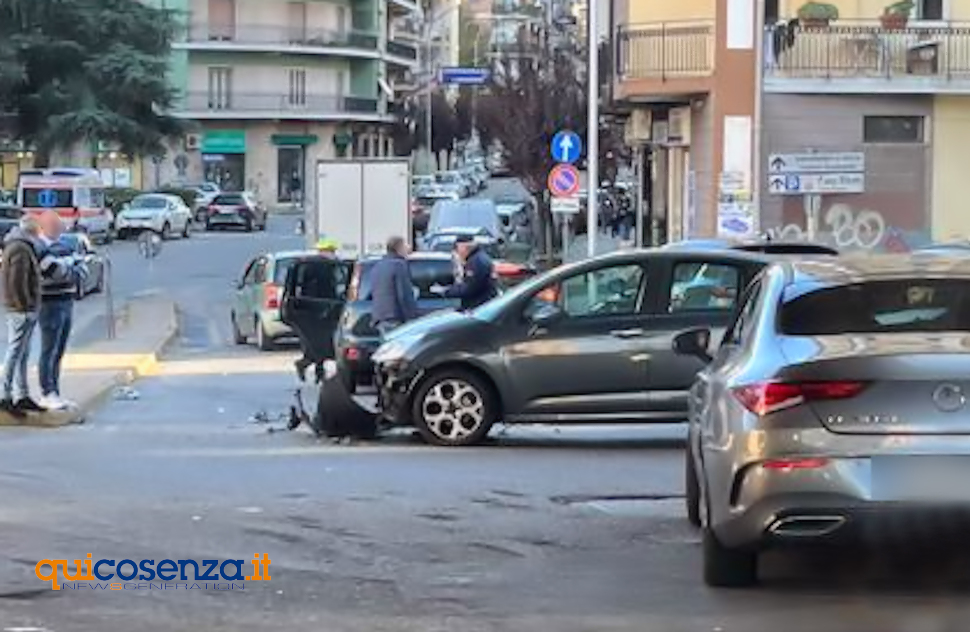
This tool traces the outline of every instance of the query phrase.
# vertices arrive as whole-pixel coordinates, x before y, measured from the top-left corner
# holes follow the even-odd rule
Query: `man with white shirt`
[[[38,258],[41,281],[41,301],[38,322],[41,333],[41,352],[38,368],[42,397],[40,402],[43,407],[54,410],[63,409],[73,406],[71,402],[62,398],[60,392],[61,363],[71,331],[73,307],[78,279],[86,274],[83,264],[76,261],[72,250],[59,240],[64,231],[64,226],[60,217],[54,211],[46,211],[39,218],[41,243]]]

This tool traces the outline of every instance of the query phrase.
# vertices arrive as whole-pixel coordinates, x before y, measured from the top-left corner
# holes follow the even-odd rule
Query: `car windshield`
[[[932,279],[908,278],[864,282],[818,289],[795,296],[783,304],[779,317],[779,329],[784,335],[797,336],[915,332],[970,331],[970,279]]]
[[[440,295],[430,290],[434,286],[447,286],[454,283],[455,274],[453,262],[449,259],[410,259],[409,266],[413,285],[418,289],[418,300],[428,300],[441,299]],[[359,296],[366,300],[370,300],[371,284],[371,273],[377,261],[371,261],[363,263],[360,282]]]
[[[162,210],[166,208],[168,204],[168,200],[165,198],[153,196],[146,196],[144,197],[137,197],[132,200],[130,208],[134,210]]]
[[[438,183],[449,184],[457,182],[459,177],[458,174],[452,173],[439,173],[441,174],[436,174],[435,179]]]

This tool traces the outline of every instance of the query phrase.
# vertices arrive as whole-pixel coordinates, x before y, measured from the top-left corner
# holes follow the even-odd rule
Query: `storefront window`
[[[278,147],[278,202],[300,202],[304,189],[304,149],[300,147]]]
[[[231,192],[243,190],[245,181],[245,154],[203,154],[205,181],[217,183],[223,191]]]

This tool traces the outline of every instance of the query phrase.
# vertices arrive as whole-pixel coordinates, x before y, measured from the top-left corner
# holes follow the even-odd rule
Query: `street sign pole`
[[[821,208],[822,195],[814,194],[810,194],[803,197],[803,204],[806,220],[806,232],[809,241],[816,241],[817,239],[819,220],[819,215]]]
[[[644,220],[643,213],[643,162],[644,150],[643,145],[638,143],[635,148],[634,168],[636,185],[635,188],[636,195],[635,200],[635,247],[642,248],[644,244],[643,233]]]
[[[599,129],[599,79],[598,22],[598,9],[596,0],[587,0],[587,24],[588,72],[587,177],[588,204],[587,213],[587,236],[588,240],[587,255],[594,258],[596,252],[597,224],[599,173],[598,167]]]

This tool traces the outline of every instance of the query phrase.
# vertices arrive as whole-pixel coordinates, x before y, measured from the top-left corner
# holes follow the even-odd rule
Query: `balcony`
[[[388,0],[388,6],[391,15],[412,15],[417,14],[420,10],[419,3],[415,0]]]
[[[267,25],[236,25],[194,24],[189,27],[185,41],[174,43],[172,47],[195,51],[222,52],[261,52],[306,55],[330,55],[342,57],[375,58],[379,56],[379,38],[377,34],[357,30],[344,31],[303,27]]]
[[[373,98],[317,94],[288,94],[284,91],[275,93],[241,93],[215,94],[207,92],[190,92],[185,95],[184,103],[178,115],[183,118],[201,120],[256,120],[261,119],[284,120],[312,120],[316,121],[343,120],[379,121],[388,118],[380,114],[378,100]]]
[[[805,28],[795,22],[767,28],[765,39],[765,59],[764,84],[767,92],[846,94],[894,93],[899,94],[970,94],[970,23],[921,26],[917,23],[898,30],[884,30],[877,21],[853,21],[840,19],[828,26]]]
[[[388,40],[386,47],[387,54],[389,58],[388,61],[396,62],[403,65],[412,66],[416,63],[418,55],[416,45],[411,43]]]
[[[420,24],[415,20],[410,18],[403,18],[392,21],[388,30],[386,51],[390,61],[409,67],[413,67],[418,58],[418,49],[423,41]]]
[[[616,96],[619,100],[640,101],[663,100],[707,93],[711,88],[711,79],[714,68],[714,22],[690,21],[620,26],[618,33],[615,70],[617,79]]]

